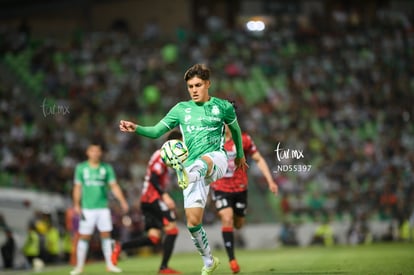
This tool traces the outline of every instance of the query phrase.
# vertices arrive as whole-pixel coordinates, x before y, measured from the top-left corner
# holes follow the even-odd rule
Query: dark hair
[[[101,150],[104,151],[106,150],[106,145],[104,140],[102,139],[104,138],[99,137],[95,137],[91,139],[89,144],[88,147],[89,149],[89,146],[96,146],[100,147]]]
[[[186,71],[184,75],[184,80],[187,81],[192,78],[197,76],[198,77],[203,80],[209,80],[210,78],[210,71],[208,67],[206,65],[202,64],[195,64]]]
[[[177,139],[181,140],[182,139],[182,135],[180,131],[176,130],[172,130],[168,135],[166,139],[167,140]]]

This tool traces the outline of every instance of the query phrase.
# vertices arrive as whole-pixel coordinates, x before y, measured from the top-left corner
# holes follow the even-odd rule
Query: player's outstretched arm
[[[121,120],[119,125],[120,131],[125,132],[134,132],[139,135],[155,139],[160,137],[171,129],[163,123],[161,121],[156,124],[157,125],[151,126],[142,126],[134,123],[134,122],[123,120]]]

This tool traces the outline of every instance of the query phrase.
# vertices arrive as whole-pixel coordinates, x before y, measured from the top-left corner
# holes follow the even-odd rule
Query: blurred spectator
[[[283,245],[288,246],[297,246],[298,244],[297,236],[296,233],[296,229],[293,223],[289,222],[290,221],[285,221],[282,223],[281,230],[279,236],[279,240],[281,241]]]
[[[47,229],[45,235],[45,257],[44,261],[45,263],[54,264],[58,263],[60,259],[61,251],[61,244],[60,233],[57,227],[53,225],[52,221],[48,221],[47,224]]]
[[[368,244],[372,242],[373,240],[373,236],[370,230],[366,217],[364,215],[362,216],[354,219],[351,224],[348,230],[347,236],[348,238],[348,243],[353,244],[351,245],[364,244]]]
[[[76,262],[71,262],[71,258],[73,247],[74,246],[76,246],[72,239],[72,237],[69,231],[65,230],[61,235],[61,239],[62,255],[62,259],[64,263],[67,263],[72,265]]]
[[[381,241],[388,242],[396,240],[396,237],[394,231],[395,231],[394,227],[392,223],[390,223],[388,227],[386,232],[385,233],[381,238]]]
[[[33,267],[33,260],[40,257],[40,240],[34,224],[30,223],[28,227],[28,229],[26,239],[23,246],[23,253],[27,260],[29,267]]]
[[[314,216],[323,211],[324,199],[318,191],[313,191],[307,203],[308,203],[308,207],[311,214]]]
[[[414,240],[414,230],[411,228],[409,218],[408,216],[405,216],[401,221],[399,225],[399,239],[400,241],[409,242]]]
[[[156,41],[160,38],[161,32],[158,21],[156,18],[151,18],[146,24],[143,31],[143,37],[144,41],[148,41],[152,42]]]
[[[15,256],[16,244],[13,234],[13,233],[10,229],[6,229],[4,230],[6,238],[4,243],[3,243],[1,247],[1,251],[3,262],[4,268],[7,269],[12,269],[14,266],[14,260]]]
[[[313,245],[318,245],[331,246],[335,244],[336,240],[335,241],[335,236],[333,228],[328,218],[326,218],[326,219],[323,223],[319,224],[315,230],[311,243]]]
[[[398,201],[398,199],[396,195],[392,190],[392,188],[390,184],[386,184],[382,191],[380,195],[380,205],[384,212],[385,211],[389,210],[393,213],[396,213],[393,211],[395,211]]]
[[[6,230],[7,228],[6,220],[5,219],[2,213],[0,213],[0,229],[2,229]]]
[[[289,198],[287,194],[288,193],[283,193],[280,202],[280,209],[282,210],[282,214],[285,215],[286,215],[291,212],[291,207],[289,202]]]

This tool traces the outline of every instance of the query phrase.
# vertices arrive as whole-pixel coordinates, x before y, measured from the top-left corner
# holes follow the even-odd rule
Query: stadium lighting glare
[[[248,29],[250,31],[259,32],[264,30],[265,28],[265,23],[263,21],[259,20],[251,20],[246,23],[247,30]]]

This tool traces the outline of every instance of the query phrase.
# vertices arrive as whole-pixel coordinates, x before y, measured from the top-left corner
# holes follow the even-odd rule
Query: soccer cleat
[[[160,269],[158,273],[159,274],[182,274],[182,273],[178,271],[167,267],[167,268]]]
[[[116,266],[118,262],[119,257],[122,250],[121,246],[119,242],[115,242],[111,257],[111,260],[114,266]]]
[[[122,271],[121,269],[115,266],[107,266],[106,269],[108,272],[115,273],[121,273]]]
[[[231,271],[232,269],[233,274],[239,273],[240,271],[240,265],[239,267],[238,263],[236,259],[231,260],[229,263]]]
[[[212,266],[208,267],[204,266],[203,267],[201,271],[201,275],[209,275],[213,274],[213,273],[217,268],[220,262],[218,258],[217,257],[213,257],[213,262]]]
[[[178,158],[174,156],[171,160],[170,163],[171,167],[175,170],[176,174],[177,174],[178,184],[181,189],[185,189],[188,187],[189,183],[188,175],[183,164],[182,163]]]
[[[82,269],[78,268],[73,269],[71,272],[70,270],[70,275],[78,275],[82,273]]]

